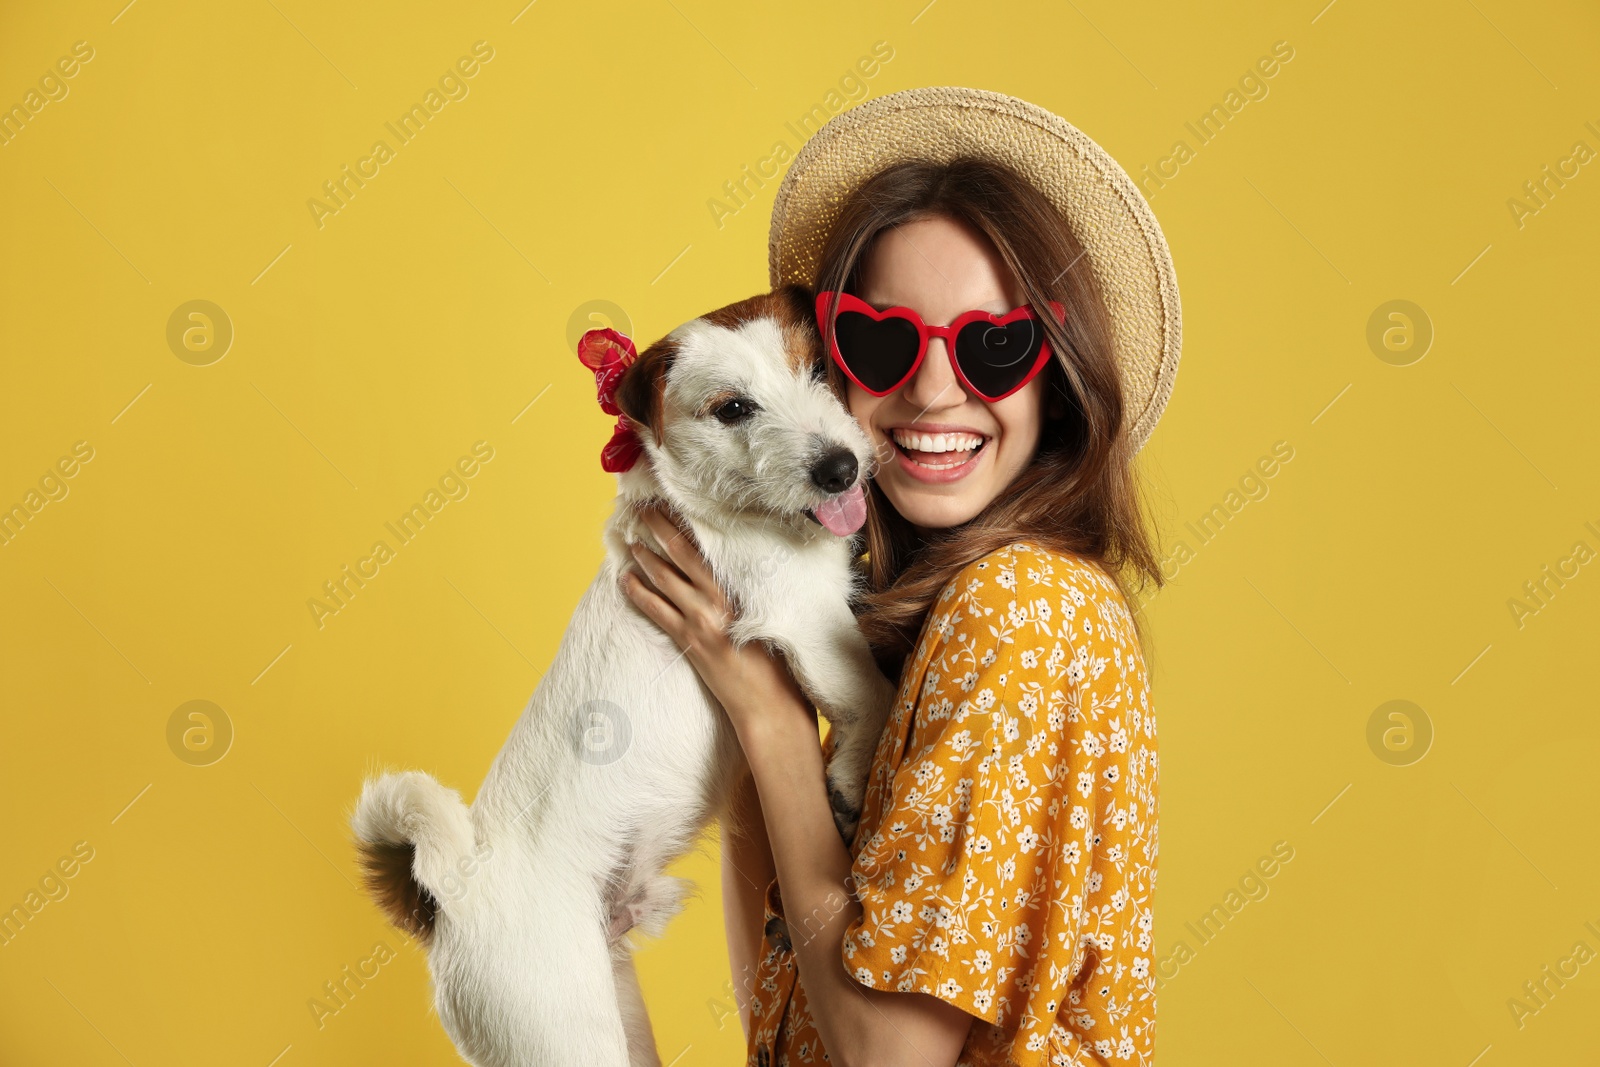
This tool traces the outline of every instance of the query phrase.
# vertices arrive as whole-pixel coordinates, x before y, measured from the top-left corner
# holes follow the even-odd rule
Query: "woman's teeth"
[[[963,432],[928,434],[896,429],[891,431],[892,440],[907,454],[909,459],[921,466],[936,470],[949,469],[963,465],[971,459],[975,450],[983,446],[987,439],[981,435]]]
[[[961,432],[933,434],[916,433],[895,428],[892,433],[895,442],[906,449],[927,452],[970,451],[982,444],[984,438],[980,435]]]

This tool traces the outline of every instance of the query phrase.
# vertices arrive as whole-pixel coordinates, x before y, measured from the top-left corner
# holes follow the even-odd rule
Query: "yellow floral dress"
[[[1094,1064],[1147,1065],[1153,1061],[1155,1010],[1151,908],[1157,866],[1158,760],[1147,673],[1126,602],[1111,579],[1092,561],[1017,542],[968,565],[946,585],[929,611],[874,757],[853,855],[852,878],[863,913],[844,933],[841,965],[864,987],[932,994],[975,1017],[957,1066]],[[749,1067],[781,1067],[829,1060],[807,1009],[775,879],[765,896],[765,931],[753,991]]]

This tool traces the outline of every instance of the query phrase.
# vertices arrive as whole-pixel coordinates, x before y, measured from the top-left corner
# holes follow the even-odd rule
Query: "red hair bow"
[[[611,439],[602,449],[601,466],[606,472],[619,473],[631,469],[642,452],[642,443],[615,402],[616,389],[624,372],[638,356],[631,339],[609,328],[587,331],[579,341],[577,350],[580,361],[595,373],[598,403],[604,412],[618,416]]]

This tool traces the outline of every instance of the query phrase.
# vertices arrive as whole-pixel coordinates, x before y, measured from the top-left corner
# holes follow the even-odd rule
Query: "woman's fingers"
[[[651,591],[656,595],[663,598],[681,613],[692,602],[694,595],[693,587],[672,565],[641,543],[634,543],[629,547],[637,565],[647,579]]]
[[[635,557],[662,594],[683,614],[687,638],[707,642],[718,636],[724,636],[730,613],[722,593],[691,535],[681,529],[659,510],[653,507],[641,510],[640,517],[670,555],[670,562],[643,545],[631,546]]]
[[[671,600],[664,596],[644,577],[634,571],[626,571],[624,575],[623,586],[625,594],[635,606],[665,632],[676,640],[680,639],[685,629],[685,621],[682,614]]]
[[[657,503],[642,511],[642,518],[656,535],[671,562],[695,585],[703,589],[714,588],[713,577],[693,536],[666,504]]]

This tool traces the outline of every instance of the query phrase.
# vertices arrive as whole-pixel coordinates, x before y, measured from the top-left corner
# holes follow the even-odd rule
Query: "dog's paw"
[[[785,920],[778,916],[774,916],[766,922],[764,930],[765,936],[774,947],[784,952],[792,951],[792,945]]]
[[[835,786],[830,785],[829,792],[830,806],[838,832],[847,848],[852,844],[858,828],[861,814],[859,806],[847,797]]]

